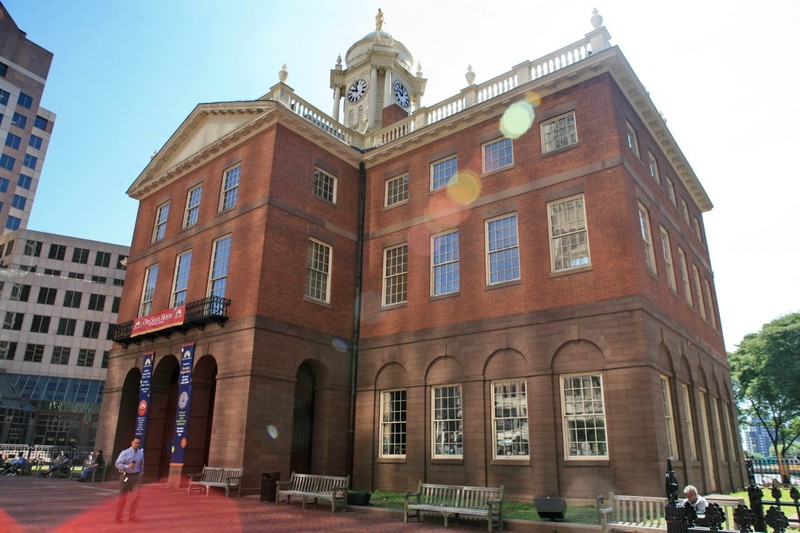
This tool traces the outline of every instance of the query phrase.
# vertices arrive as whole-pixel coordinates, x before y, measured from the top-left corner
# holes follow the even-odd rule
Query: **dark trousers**
[[[135,517],[140,498],[141,475],[137,474],[121,474],[119,484],[119,496],[117,506],[116,517],[122,520],[128,495],[131,494],[132,499],[129,511],[129,517]]]

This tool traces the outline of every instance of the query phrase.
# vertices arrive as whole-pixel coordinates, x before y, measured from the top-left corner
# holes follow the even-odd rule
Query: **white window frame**
[[[648,169],[651,177],[656,183],[661,184],[661,180],[659,172],[658,164],[657,160],[651,151],[648,150]]]
[[[199,218],[199,210],[202,199],[203,186],[201,184],[189,189],[187,193],[186,205],[183,223],[183,228],[187,228],[196,225]]]
[[[679,247],[678,249],[679,253],[679,262],[682,282],[685,300],[690,307],[694,307],[694,303],[689,276],[688,265],[686,255],[683,249]]]
[[[330,303],[331,271],[333,250],[332,246],[316,239],[310,238],[307,250],[307,258],[305,292],[305,296],[311,299],[326,303]]]
[[[241,179],[241,164],[237,164],[223,171],[223,175],[219,207],[220,212],[235,208],[237,204],[238,196],[238,189]]]
[[[660,229],[662,248],[669,288],[673,291],[677,292],[676,278],[675,273],[671,249],[671,243],[668,231],[661,225]]]
[[[638,215],[640,224],[640,230],[644,246],[645,262],[649,271],[655,275],[658,273],[656,262],[649,216],[649,212],[643,204],[639,203],[638,206]]]
[[[214,296],[225,297],[227,290],[227,279],[232,248],[232,235],[229,234],[214,240],[213,245],[209,273],[209,280],[206,294],[210,297]]]
[[[460,271],[459,230],[455,229],[431,236],[431,272],[430,276],[431,284],[431,296],[437,296],[459,292],[460,288]]]
[[[409,199],[409,175],[406,173],[399,176],[387,179],[385,183],[385,207],[392,207],[407,203]]]
[[[716,313],[715,313],[713,296],[711,291],[710,282],[704,277],[703,282],[705,294],[705,300],[708,306],[708,317],[713,329],[717,331]]]
[[[319,168],[315,168],[313,179],[313,193],[316,198],[335,205],[337,198],[337,189],[338,181],[336,177],[329,173],[324,171]]]
[[[168,219],[170,203],[166,202],[161,204],[157,207],[156,212],[153,233],[151,243],[161,242],[164,238],[166,233],[166,227]]]
[[[667,185],[667,190],[669,198],[673,206],[677,208],[677,202],[674,183],[668,175],[666,179]]]
[[[493,458],[499,460],[511,460],[528,459],[530,455],[529,423],[527,397],[527,384],[525,380],[502,380],[491,383]]]
[[[431,455],[433,459],[463,459],[463,392],[460,384],[432,386],[431,391]],[[441,395],[437,398],[438,392],[452,393],[448,396]]]
[[[431,192],[446,188],[450,184],[454,182],[457,176],[458,170],[458,159],[457,154],[455,154],[430,163],[430,190]],[[446,171],[451,170],[451,161],[454,166],[452,173],[446,175],[439,170]]]
[[[638,141],[638,135],[635,129],[629,121],[626,121],[626,134],[627,144],[629,148],[636,157],[640,159],[641,158]]]
[[[401,459],[406,457],[407,443],[407,421],[408,409],[406,389],[396,389],[381,392],[380,414],[381,412],[379,457]]]
[[[608,436],[607,417],[605,411],[604,391],[602,374],[598,373],[565,374],[560,377],[563,437],[564,447],[564,458],[569,461],[578,460],[609,460],[608,447],[609,441]],[[566,386],[568,379],[573,385],[575,380],[579,380],[581,385],[579,389],[568,389],[580,391],[581,398],[571,408],[576,412],[571,412],[567,400],[569,395]],[[599,449],[593,450],[588,440],[581,441],[575,438],[580,431],[590,436],[592,432],[602,431],[603,440],[595,433],[595,439],[591,441]],[[572,431],[569,423],[582,421],[587,422],[594,422],[592,426],[577,427]],[[590,388],[591,394],[586,394],[583,387],[587,379],[591,381]],[[587,406],[592,410],[588,413],[584,413]],[[599,419],[601,425],[596,424]],[[584,446],[577,446],[582,442]],[[602,451],[606,453],[597,453]]]
[[[663,406],[666,428],[668,449],[669,457],[675,460],[680,460],[677,438],[671,393],[670,378],[662,374],[660,378]]]
[[[492,172],[513,166],[514,162],[514,148],[512,139],[503,137],[484,143],[481,148],[482,156],[483,173]]]
[[[578,140],[575,112],[571,111],[542,122],[540,126],[542,153],[547,154],[569,146],[576,145]]]
[[[517,213],[512,213],[489,219],[485,221],[485,250],[486,272],[486,285],[488,286],[511,282],[521,279],[521,272]],[[513,235],[504,236],[499,232],[493,232],[493,225],[513,218]],[[496,265],[510,260],[513,264],[513,269],[495,270]],[[510,277],[493,281],[494,273],[511,272]],[[510,259],[506,259],[502,256],[511,253]],[[500,235],[500,239],[492,239],[495,234]],[[502,245],[496,241],[510,241]]]
[[[171,298],[171,308],[186,304],[186,297],[188,290],[188,286],[191,267],[192,255],[192,250],[188,250],[176,256],[173,284],[173,288]]]
[[[584,195],[582,194],[548,203],[548,224],[550,240],[551,272],[561,272],[591,266],[591,260],[586,216]]]
[[[695,291],[697,295],[697,307],[703,320],[707,320],[707,316],[706,312],[705,303],[703,295],[700,275],[698,267],[694,264],[692,264],[692,272],[694,284]]]
[[[690,460],[695,461],[697,460],[697,454],[696,439],[693,420],[692,406],[691,393],[688,384],[682,383],[683,394],[684,398],[684,408],[687,437],[689,441],[689,446]]]
[[[159,267],[158,263],[149,266],[145,269],[139,315],[141,317],[150,315],[153,311],[153,302],[156,290]]]
[[[403,243],[398,245],[390,247],[384,249],[383,258],[383,274],[382,303],[382,307],[389,307],[406,303],[408,296],[408,243]],[[397,260],[402,256],[402,260]]]

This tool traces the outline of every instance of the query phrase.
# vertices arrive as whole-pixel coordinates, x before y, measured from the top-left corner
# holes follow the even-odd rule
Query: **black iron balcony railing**
[[[155,331],[143,333],[133,336],[133,320],[109,326],[108,339],[127,347],[131,343],[139,343],[144,340],[152,340],[158,337],[168,337],[174,332],[186,333],[191,328],[203,329],[207,323],[214,322],[221,326],[228,320],[227,312],[232,300],[217,296],[213,296],[190,302],[185,305],[185,316],[183,322],[166,328]]]

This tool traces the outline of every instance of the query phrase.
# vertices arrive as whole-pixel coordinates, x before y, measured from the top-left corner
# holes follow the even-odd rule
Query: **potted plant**
[[[371,496],[371,492],[367,491],[349,490],[347,496],[347,505],[364,506],[368,506],[370,501]]]

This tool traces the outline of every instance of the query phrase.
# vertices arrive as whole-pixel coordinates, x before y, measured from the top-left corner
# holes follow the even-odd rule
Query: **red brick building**
[[[512,500],[547,494],[587,500],[610,491],[661,496],[666,459],[671,456],[679,478],[709,493],[744,486],[737,422],[702,216],[713,205],[635,74],[595,14],[594,29],[580,41],[481,84],[468,71],[467,86],[456,96],[429,108],[420,103],[426,84],[407,49],[379,27],[355,43],[330,73],[335,105],[330,117],[301,99],[282,80],[259,100],[198,105],[128,190],[140,203],[113,352],[109,364],[98,446],[119,452],[134,433],[143,355],[154,354],[145,449],[149,462],[146,478],[175,481],[204,465],[245,467],[245,487],[256,490],[263,471],[351,474],[354,488],[403,491],[420,481],[503,485]],[[196,349],[184,462],[176,465],[169,452],[179,404],[180,348],[189,342]],[[160,329],[134,326],[170,309],[185,309],[185,321]]]

